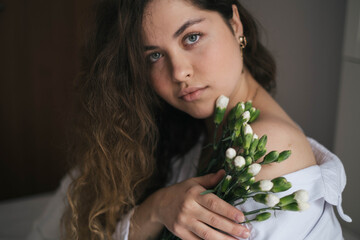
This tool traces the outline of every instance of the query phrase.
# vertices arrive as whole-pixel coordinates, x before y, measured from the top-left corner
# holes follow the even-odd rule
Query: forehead
[[[190,19],[202,17],[208,13],[208,11],[203,10],[193,5],[190,1],[180,0],[152,0],[146,7],[144,12],[143,23],[143,29],[146,37],[155,34],[157,35],[160,34],[164,35],[170,31],[175,31],[179,27],[186,21]]]
[[[163,16],[161,17],[170,17],[175,15],[176,16],[180,16],[185,13],[192,10],[200,10],[200,9],[193,5],[190,1],[184,0],[150,0],[146,6],[144,10],[144,22],[146,22],[151,19]]]

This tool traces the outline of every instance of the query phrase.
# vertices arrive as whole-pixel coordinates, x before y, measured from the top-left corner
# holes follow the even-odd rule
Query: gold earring
[[[247,43],[246,37],[245,36],[241,36],[239,37],[240,45],[240,46],[242,49],[246,47]]]
[[[240,36],[239,38],[240,44],[241,56],[243,56],[243,50],[246,46],[247,45],[247,41],[245,36]]]

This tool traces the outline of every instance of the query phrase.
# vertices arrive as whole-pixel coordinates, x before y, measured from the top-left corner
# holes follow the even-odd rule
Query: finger
[[[198,221],[195,223],[190,225],[190,228],[192,232],[202,239],[207,240],[216,240],[220,239],[227,240],[236,240],[236,238],[220,232],[199,221]]]
[[[200,211],[202,212],[197,215],[199,216],[199,220],[208,225],[221,231],[231,235],[244,238],[248,238],[250,234],[249,230],[245,227],[241,225],[219,215],[215,213],[208,211]]]
[[[198,196],[197,202],[202,206],[206,208],[212,212],[216,213],[219,215],[239,223],[239,222],[243,222],[245,219],[244,214],[240,210],[228,203],[213,194],[205,194],[207,195]]]
[[[192,232],[191,232],[187,230],[184,230],[180,232],[182,233],[178,235],[174,234],[177,236],[182,239],[187,240],[201,240],[201,238],[200,238]]]
[[[210,174],[205,175],[200,177],[194,178],[194,179],[197,183],[201,185],[205,188],[207,189],[212,187],[216,185],[223,177],[225,175],[225,171],[223,170],[219,170],[218,172]]]

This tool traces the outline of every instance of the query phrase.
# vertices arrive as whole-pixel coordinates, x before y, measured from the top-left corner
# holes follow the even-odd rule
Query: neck
[[[232,96],[229,96],[229,103],[227,109],[225,113],[225,118],[231,109],[239,102],[245,102],[250,100],[252,101],[254,106],[257,106],[257,98],[258,91],[261,87],[247,70],[245,69],[239,84],[237,88]],[[207,136],[209,136],[209,138],[212,138],[215,127],[213,121],[213,117],[209,117],[211,118],[206,119],[205,122],[207,132]]]

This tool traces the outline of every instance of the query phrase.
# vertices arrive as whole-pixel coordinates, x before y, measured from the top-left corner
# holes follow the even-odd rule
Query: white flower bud
[[[299,211],[303,211],[307,210],[310,206],[307,202],[297,202],[299,210]]]
[[[249,134],[253,134],[253,131],[250,125],[248,124],[246,124],[244,129],[244,133],[245,135]]]
[[[245,110],[245,106],[244,102],[241,102],[240,106],[243,112]]]
[[[221,189],[222,192],[224,192],[228,189],[230,182],[232,178],[232,177],[231,175],[227,175],[225,178],[225,179],[222,184]]]
[[[272,194],[267,194],[266,199],[265,197],[265,202],[267,206],[272,207],[273,207],[277,204],[278,204],[280,200],[276,195]]]
[[[261,169],[261,165],[257,163],[255,163],[251,164],[248,168],[248,173],[252,174],[252,176],[256,176],[260,171]]]
[[[250,112],[248,111],[246,111],[241,115],[243,120],[246,122],[248,122],[250,118]]]
[[[241,156],[237,156],[236,158],[235,156],[234,163],[234,164],[236,168],[240,168],[244,167],[246,163],[245,158]]]
[[[269,180],[261,180],[260,182],[260,186],[259,186],[262,191],[270,191],[272,188],[274,184]]]
[[[228,148],[226,151],[226,157],[229,159],[233,159],[236,155],[236,150],[232,148]]]
[[[255,139],[259,139],[257,134],[255,132],[253,135],[253,141]]]
[[[216,101],[216,107],[222,109],[226,109],[229,102],[229,98],[223,95],[222,95],[218,97]]]
[[[252,177],[247,181],[251,184],[255,183],[255,177]]]
[[[307,191],[305,190],[299,190],[295,192],[294,195],[294,199],[298,202],[307,202],[309,200],[309,196]]]

